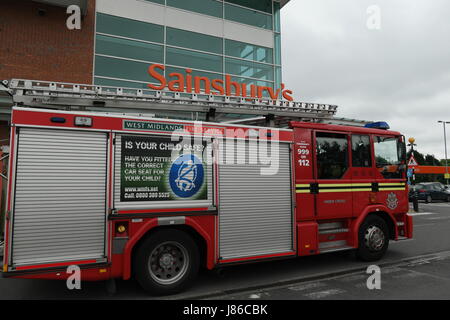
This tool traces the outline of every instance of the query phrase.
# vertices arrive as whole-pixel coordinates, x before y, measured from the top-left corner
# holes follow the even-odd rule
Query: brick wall
[[[67,30],[66,21],[69,16],[66,12],[66,8],[33,2],[29,0],[0,0],[0,79],[7,79],[16,78],[51,81],[81,83],[92,84],[94,31],[95,17],[95,0],[88,0],[88,7],[87,14],[82,21],[81,30]],[[43,15],[39,15],[39,9],[43,9]]]

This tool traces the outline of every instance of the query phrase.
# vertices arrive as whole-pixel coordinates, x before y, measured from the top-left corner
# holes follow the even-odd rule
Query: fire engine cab
[[[175,94],[116,88],[14,80],[9,85],[15,104],[12,111],[3,268],[3,276],[17,278],[66,279],[68,266],[76,265],[81,268],[82,280],[130,279],[133,275],[143,288],[154,294],[171,294],[183,290],[192,283],[201,266],[212,269],[233,264],[312,255],[342,250],[355,250],[358,257],[366,262],[381,259],[391,241],[412,238],[412,217],[408,215],[405,139],[399,132],[388,130],[385,123],[363,123],[335,118],[336,106],[212,96],[203,97],[195,94],[186,97]],[[192,121],[144,116],[139,114],[170,109],[175,111],[206,112],[209,121]],[[254,115],[251,119],[217,121],[225,113]]]

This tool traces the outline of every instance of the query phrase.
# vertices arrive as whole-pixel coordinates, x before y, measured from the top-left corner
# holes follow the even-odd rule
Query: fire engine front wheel
[[[358,248],[356,252],[358,258],[364,261],[375,261],[381,259],[385,253],[388,247],[389,242],[388,229],[385,221],[381,217],[374,215],[369,215],[364,221],[360,227],[359,232],[359,244]]]
[[[139,247],[136,253],[134,263],[134,272],[137,280],[144,289],[151,294],[160,295],[164,295],[173,294],[181,291],[188,287],[195,278],[199,268],[199,254],[197,246],[193,239],[184,232],[177,230],[160,230],[146,239]]]

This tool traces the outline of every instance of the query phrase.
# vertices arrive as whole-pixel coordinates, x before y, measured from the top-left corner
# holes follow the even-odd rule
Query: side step
[[[335,241],[323,242],[319,244],[319,253],[321,253],[334,252],[347,250],[354,249],[353,247],[347,245],[347,241],[345,240],[339,240]]]
[[[341,221],[335,222],[325,223],[319,224],[319,231],[318,229],[319,236],[322,240],[319,244],[319,252],[321,253],[334,252],[353,249],[353,247],[349,246],[347,242],[348,238],[349,229],[345,223]],[[339,240],[332,240],[337,237]],[[348,234],[344,236],[342,234]]]

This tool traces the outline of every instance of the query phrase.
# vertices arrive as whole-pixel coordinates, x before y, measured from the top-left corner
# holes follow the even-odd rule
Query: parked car
[[[427,182],[425,183],[421,183],[411,187],[409,193],[410,202],[413,196],[417,196],[419,200],[424,200],[427,204],[435,200],[441,200],[445,201],[450,202],[450,189],[446,186],[441,183],[437,182]]]

